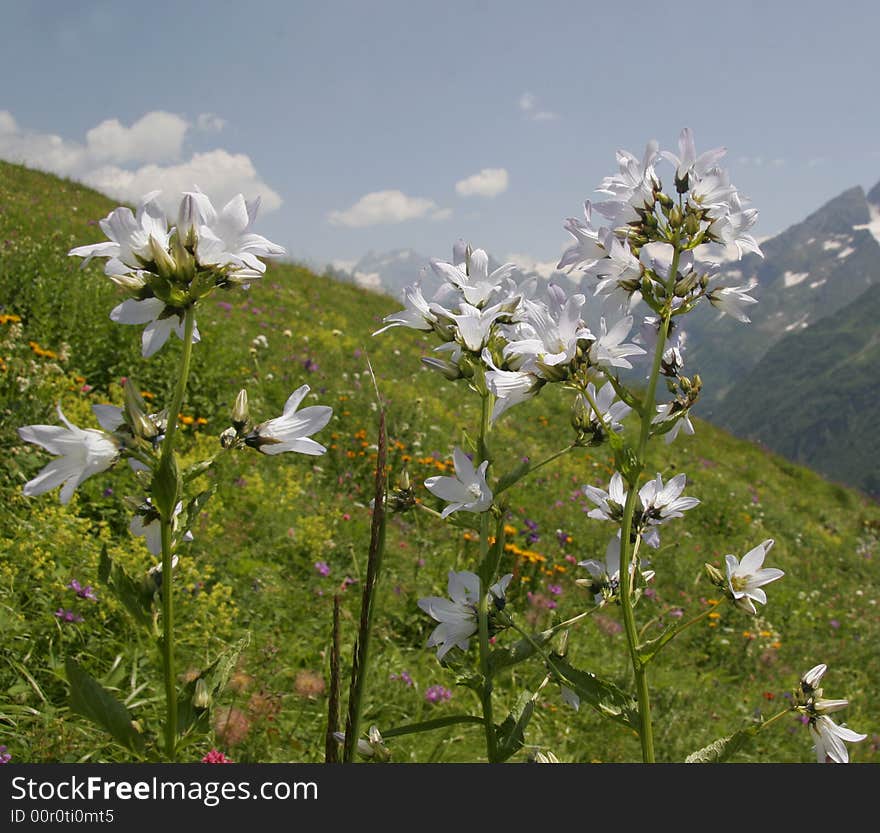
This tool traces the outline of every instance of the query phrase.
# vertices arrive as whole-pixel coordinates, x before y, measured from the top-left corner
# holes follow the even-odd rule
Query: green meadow
[[[351,659],[368,553],[379,411],[371,367],[386,411],[390,486],[405,468],[424,507],[442,508],[422,484],[430,476],[451,472],[451,451],[479,426],[478,398],[419,363],[435,344],[428,335],[399,327],[373,338],[384,315],[400,308],[399,301],[340,283],[291,263],[276,263],[247,291],[215,292],[201,303],[191,383],[181,416],[185,459],[219,456],[200,481],[217,489],[182,546],[175,578],[180,685],[236,641],[247,640],[224,694],[212,706],[212,736],[194,738],[180,758],[197,761],[215,747],[237,762],[317,762],[324,761],[333,599],[340,598],[343,673]],[[124,703],[144,733],[159,732],[164,697],[157,652],[97,575],[102,550],[137,578],[156,563],[141,539],[130,535],[126,497],[142,493],[133,473],[123,464],[88,480],[65,507],[53,493],[28,499],[21,487],[45,465],[50,455],[18,439],[18,426],[57,422],[56,405],[79,427],[97,427],[91,405],[122,402],[122,379],[132,377],[157,410],[168,400],[181,343],[176,337],[149,361],[140,357],[140,327],[114,325],[107,316],[121,296],[96,262],[83,270],[68,249],[104,239],[97,224],[116,204],[81,185],[0,162],[0,500],[0,740],[16,762],[130,761],[131,754],[71,709],[64,659],[72,657]],[[688,475],[687,493],[702,503],[661,530],[662,547],[649,555],[656,579],[635,610],[646,637],[667,625],[718,608],[668,646],[649,668],[658,761],[679,761],[711,741],[779,713],[804,671],[826,662],[825,694],[851,700],[836,718],[869,738],[848,747],[852,762],[880,762],[880,609],[880,507],[868,498],[697,419],[695,436],[651,443],[652,472]],[[448,570],[475,570],[479,556],[476,536],[460,523],[443,522],[417,507],[388,517],[386,548],[378,591],[363,723],[385,732],[410,723],[481,711],[472,689],[456,684],[455,649],[444,667],[425,644],[436,623],[416,606],[420,597],[445,594]],[[584,484],[607,485],[613,469],[608,447],[577,448],[511,489],[502,573],[513,573],[507,608],[525,630],[540,631],[592,606],[592,594],[574,582],[587,574],[576,562],[603,556],[614,526],[590,519]],[[553,681],[544,688],[515,763],[549,749],[564,763],[639,761],[640,744],[633,730],[604,719],[585,704],[575,712]],[[255,419],[275,417],[292,391],[305,383],[312,389],[304,404],[330,404],[334,418],[314,439],[328,447],[322,457],[217,453],[237,392],[246,388]],[[492,433],[500,471],[546,457],[572,442],[571,393],[548,385],[540,396],[507,412]],[[723,569],[725,554],[742,555],[768,537],[776,541],[765,562],[787,574],[768,588],[769,602],[752,618],[721,600],[704,573],[705,562]],[[572,629],[566,660],[630,690],[633,681],[618,609],[611,604]],[[395,762],[458,762],[484,759],[484,736],[477,725],[457,724],[386,741]],[[743,762],[812,762],[809,730],[792,714],[759,734],[731,760]],[[537,657],[497,677],[496,710],[503,718],[524,687],[533,692],[547,673]],[[97,600],[78,598],[68,586],[73,579],[93,587]],[[501,632],[496,646],[515,643],[517,634]]]

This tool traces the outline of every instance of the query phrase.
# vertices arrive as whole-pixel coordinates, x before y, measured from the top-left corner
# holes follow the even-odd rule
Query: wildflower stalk
[[[166,756],[173,761],[176,753],[177,727],[177,703],[174,640],[174,610],[172,584],[173,546],[172,537],[173,519],[178,495],[173,500],[165,501],[160,509],[160,526],[162,557],[162,619],[163,623],[162,652],[166,706],[165,736]],[[183,405],[189,374],[192,355],[192,340],[195,323],[194,309],[191,305],[185,312],[182,355],[177,381],[168,412],[169,416],[159,466],[159,473],[167,473],[175,470],[174,461],[174,447],[177,429],[177,419]],[[179,489],[175,483],[175,492]]]
[[[330,659],[330,686],[328,698],[328,721],[325,736],[325,763],[338,763],[338,745],[335,735],[338,729],[339,709],[340,669],[340,624],[339,620],[340,604],[339,594],[333,594],[333,617]]]
[[[352,671],[343,759],[346,764],[352,762],[359,738],[363,695],[369,656],[369,643],[373,620],[375,596],[384,552],[386,524],[385,512],[386,490],[386,433],[384,408],[380,407],[377,456],[375,478],[375,494],[366,578],[364,582],[359,628],[352,665]]]
[[[574,449],[577,445],[573,443],[553,453],[539,462],[530,466],[517,477],[506,482],[503,485],[496,489],[495,493],[497,496],[540,469]]]
[[[632,472],[621,525],[620,582],[620,603],[625,633],[634,673],[640,724],[639,734],[642,750],[643,763],[655,763],[655,757],[646,664],[638,655],[639,637],[633,608],[631,563],[634,555],[632,533],[638,479],[645,466],[645,453],[652,423],[657,384],[659,379],[663,354],[671,320],[673,291],[681,252],[680,245],[680,230],[675,231],[672,243],[674,251],[666,285],[666,301],[660,317],[660,324],[648,386],[640,412],[640,427],[639,440],[635,455],[635,466]]]
[[[419,733],[460,724],[484,724],[484,719],[477,716],[465,714],[451,715],[431,720],[396,727],[383,732],[383,738],[388,739],[405,735]]]
[[[769,719],[761,723],[757,728],[758,731],[762,731],[777,721],[793,712],[797,711],[795,707],[790,707],[781,711]]]
[[[493,576],[485,576],[481,581],[479,605],[477,610],[480,660],[480,665],[483,682],[480,694],[485,732],[488,762],[493,763],[497,757],[497,742],[493,717],[492,694],[493,690],[492,673],[489,659],[490,655],[489,636],[489,597],[488,588],[492,582]],[[487,392],[482,394],[480,431],[478,445],[478,455],[485,455],[483,459],[489,458],[486,440],[490,428],[491,394]],[[487,510],[480,515],[480,564],[484,565],[488,564],[490,515]]]

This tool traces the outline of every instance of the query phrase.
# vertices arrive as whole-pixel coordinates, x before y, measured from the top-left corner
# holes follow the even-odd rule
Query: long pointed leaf
[[[728,736],[719,739],[699,750],[692,753],[685,759],[685,763],[721,763],[726,761],[733,755],[748,745],[758,730],[758,726],[752,726],[739,730]]]
[[[525,730],[533,714],[535,705],[535,695],[531,692],[526,690],[520,694],[513,709],[508,716],[496,730],[498,741],[498,761],[503,763],[524,746],[524,738]]]
[[[602,714],[637,731],[639,730],[638,708],[635,700],[616,685],[599,677],[592,673],[573,667],[565,660],[557,655],[551,655],[548,664],[552,672],[578,695],[580,699]]]
[[[121,744],[132,750],[139,752],[143,750],[144,744],[143,739],[135,727],[128,711],[112,694],[80,667],[78,663],[71,658],[66,658],[65,667],[70,687],[70,705],[72,710],[80,714],[104,729]]]

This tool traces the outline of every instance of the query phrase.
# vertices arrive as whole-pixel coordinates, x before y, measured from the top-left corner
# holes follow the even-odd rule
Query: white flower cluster
[[[258,258],[284,255],[284,248],[251,231],[261,200],[247,202],[239,193],[219,213],[206,195],[197,190],[184,193],[180,203],[176,227],[169,224],[157,201],[159,192],[152,192],[143,197],[135,213],[126,207],[118,207],[98,223],[110,241],[77,247],[68,252],[72,256],[83,257],[83,267],[94,258],[107,258],[104,273],[132,295],[112,310],[110,318],[120,324],[146,325],[142,339],[143,356],[149,357],[159,350],[173,331],[182,339],[184,311],[215,288],[246,284],[261,277],[267,266]],[[191,340],[197,342],[200,336],[196,327]]]
[[[660,150],[656,141],[649,142],[641,160],[626,150],[617,151],[619,173],[605,178],[597,191],[609,198],[595,204],[587,200],[583,220],[569,217],[564,226],[575,240],[558,261],[558,268],[576,269],[598,280],[595,294],[611,298],[626,310],[642,297],[655,310],[672,290],[676,309],[691,308],[704,296],[722,312],[748,323],[745,307],[756,302],[748,293],[754,285],[729,286],[719,282],[720,264],[735,252],[738,259],[746,252],[761,254],[757,240],[748,233],[757,220],[757,212],[730,182],[728,173],[717,164],[727,151],[720,147],[697,155],[692,131],[686,127],[679,136],[679,154]],[[664,160],[673,164],[676,199],[663,192],[656,165]],[[602,218],[594,222],[594,212]]]
[[[515,281],[516,267],[508,263],[490,272],[488,254],[482,249],[471,250],[460,241],[454,248],[453,263],[431,261],[432,270],[444,283],[428,302],[417,283],[404,291],[405,309],[387,316],[377,335],[397,325],[436,333],[443,343],[434,350],[442,356],[424,358],[424,364],[451,379],[467,378],[496,398],[491,419],[495,421],[510,408],[535,396],[544,384],[601,374],[615,368],[632,368],[626,357],[645,354],[642,348],[626,341],[634,322],[630,315],[609,324],[602,318],[600,334],[593,334],[585,325],[580,314],[587,298],[582,294],[567,295],[558,285],[549,284],[546,299],[537,297],[537,282],[533,279]]]

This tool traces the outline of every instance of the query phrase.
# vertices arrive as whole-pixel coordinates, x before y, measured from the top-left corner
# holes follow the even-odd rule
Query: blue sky
[[[673,151],[681,126],[693,127],[699,150],[725,144],[732,180],[761,213],[755,234],[768,237],[800,219],[847,187],[880,181],[880,109],[877,102],[876,42],[880,9],[876,3],[752,2],[664,2],[406,2],[55,2],[4,3],[0,36],[0,154],[85,180],[123,200],[160,186],[169,194],[196,184],[219,200],[243,190],[248,198],[262,192],[265,211],[256,229],[287,247],[292,257],[317,263],[355,259],[370,249],[413,248],[428,256],[448,257],[453,241],[461,236],[499,256],[554,262],[568,239],[561,222],[578,215],[602,177],[615,171],[614,150],[621,146],[640,155],[650,137]]]

